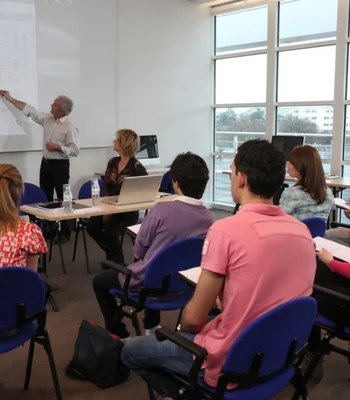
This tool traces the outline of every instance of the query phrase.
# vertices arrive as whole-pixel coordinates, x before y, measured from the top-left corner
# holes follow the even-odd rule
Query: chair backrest
[[[167,274],[171,274],[170,285],[168,289],[169,292],[177,292],[189,290],[189,285],[180,279],[178,272],[182,270],[186,270],[191,268],[200,266],[201,262],[204,238],[200,237],[191,237],[177,241],[167,246],[156,255],[147,268],[145,275],[143,286],[151,288],[157,288],[161,287],[164,278]]]
[[[162,179],[159,191],[171,194],[174,194],[175,192],[172,183],[172,178],[170,172],[171,171],[169,171],[165,173]]]
[[[78,196],[78,199],[87,199],[91,198],[91,180],[85,182],[80,188]],[[98,180],[98,181],[101,193],[102,192],[103,184],[103,180],[99,179]]]
[[[258,318],[245,329],[241,333],[230,349],[223,368],[223,372],[233,372],[238,373],[248,371],[256,354],[264,351],[264,357],[259,373],[259,377],[266,376],[280,370],[284,367],[291,344],[294,339],[297,339],[297,344],[296,351],[302,348],[307,341],[316,317],[317,311],[317,302],[312,297],[301,297],[287,302],[265,313]]]
[[[25,182],[24,185],[24,191],[20,199],[20,206],[30,204],[42,202],[47,202],[48,200],[46,195],[42,189],[36,185],[31,183]],[[20,215],[26,215],[26,213],[20,212]]]
[[[318,236],[322,237],[325,235],[326,229],[326,222],[324,219],[317,217],[310,217],[312,218],[308,218],[301,221],[302,222],[309,228],[311,235],[313,238]]]
[[[12,329],[16,327],[17,317],[17,306],[20,304],[24,304],[26,312],[26,316],[31,316],[45,309],[45,295],[46,297],[45,283],[39,274],[25,267],[4,267],[0,269],[0,331],[4,331]]]

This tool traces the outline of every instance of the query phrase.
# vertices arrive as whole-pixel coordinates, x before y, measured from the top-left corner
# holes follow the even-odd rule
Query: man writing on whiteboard
[[[68,116],[71,112],[73,108],[73,102],[68,96],[60,96],[56,98],[51,106],[51,113],[44,113],[40,112],[33,107],[25,103],[11,97],[7,90],[0,90],[0,95],[37,124],[43,126],[43,156],[40,171],[40,186],[47,196],[48,200],[52,202],[55,190],[58,198],[63,200],[63,185],[69,182],[69,158],[79,156],[79,135],[78,130]],[[64,243],[68,241],[70,236],[70,229],[67,221],[62,221],[61,226],[61,233],[58,239],[60,243]]]

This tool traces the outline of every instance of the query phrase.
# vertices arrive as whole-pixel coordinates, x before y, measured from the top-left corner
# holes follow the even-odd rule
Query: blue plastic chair
[[[335,322],[319,314],[314,324],[325,332],[320,343],[319,347],[315,353],[313,358],[309,364],[308,368],[305,373],[305,382],[307,382],[311,377],[318,363],[324,356],[334,352],[346,357],[350,364],[350,351],[331,343],[332,340],[336,339],[344,341],[348,344],[350,341],[350,326],[345,326]],[[339,304],[339,308],[343,307],[343,312],[348,314],[350,309],[350,296],[344,294],[318,285],[314,285],[314,294],[321,294],[327,296],[331,300],[336,300],[344,305]]]
[[[165,173],[162,179],[159,191],[162,192],[171,194],[175,194],[175,193],[172,182],[172,178],[170,172],[171,171],[169,171]]]
[[[326,222],[324,219],[317,217],[312,217],[302,220],[301,222],[305,224],[309,229],[312,237],[314,238],[320,236],[320,237],[324,237],[326,230]]]
[[[187,398],[185,393],[192,394],[194,398],[223,400],[259,400],[268,399],[282,391],[294,376],[293,382],[296,389],[293,399],[303,398],[307,400],[307,390],[299,366],[306,351],[308,338],[317,313],[317,303],[312,297],[301,297],[287,302],[267,312],[259,317],[242,331],[231,347],[226,359],[216,388],[207,385],[198,375],[208,351],[167,328],[156,329],[156,336],[158,340],[170,340],[195,355],[195,360],[188,377],[182,377],[154,369],[154,375],[146,382],[160,393],[165,393],[176,398],[180,390],[184,393],[182,398]],[[227,388],[229,384],[236,384],[236,388],[229,390]],[[150,393],[150,398],[155,395]]]
[[[25,205],[36,203],[45,202],[49,201],[48,200],[46,195],[42,189],[36,185],[31,183],[25,182],[24,185],[24,191],[20,199],[20,206]],[[24,212],[20,211],[20,215],[29,215]]]
[[[27,390],[29,386],[35,344],[37,343],[43,346],[48,356],[56,394],[58,400],[62,398],[48,332],[45,327],[46,321],[46,313],[45,306],[46,294],[45,283],[39,274],[27,268],[19,267],[4,267],[0,269],[0,354],[6,353],[24,344],[30,340],[29,354],[28,358],[24,388]]]
[[[179,271],[188,269],[199,266],[201,261],[204,238],[200,237],[192,237],[177,241],[167,246],[156,255],[147,268],[142,286],[138,295],[129,293],[129,285],[131,277],[131,271],[125,268],[108,261],[102,262],[108,267],[113,268],[119,272],[126,275],[125,283],[122,290],[116,289],[111,289],[109,293],[121,299],[122,305],[133,307],[131,313],[124,311],[125,315],[132,320],[137,335],[141,335],[141,331],[137,317],[137,313],[145,309],[156,310],[160,311],[182,310],[191,298],[195,289],[179,278]]]
[[[77,223],[74,246],[72,260],[73,263],[75,260],[79,234],[82,230],[85,256],[87,271],[90,274],[90,267],[87,247],[86,238],[86,231],[85,229],[87,224],[88,218],[79,218]],[[91,198],[91,179],[83,184],[80,188],[78,195],[78,199],[87,199]],[[103,188],[103,180],[99,179],[98,181],[101,193]]]
[[[24,185],[24,191],[21,197],[20,202],[20,206],[25,205],[44,202],[45,203],[48,201],[47,196],[41,188],[36,185],[31,183],[25,182]],[[50,223],[48,224],[41,220],[36,219],[35,223],[39,225],[43,232],[46,228],[50,233],[49,256],[49,263],[52,259],[53,245],[54,233],[57,233],[58,229],[58,225],[54,223]],[[64,273],[66,273],[65,265],[63,256],[63,252],[61,244],[59,244],[59,248],[62,268]],[[44,272],[46,273],[46,262],[45,260]],[[27,215],[26,213],[20,212],[20,215]]]

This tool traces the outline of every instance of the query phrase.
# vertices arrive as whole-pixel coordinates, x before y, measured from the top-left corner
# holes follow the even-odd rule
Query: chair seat
[[[151,309],[155,310],[166,311],[176,310],[185,306],[193,295],[193,291],[189,290],[182,294],[177,294],[172,296],[170,295],[162,297],[147,298],[145,302],[145,308]],[[110,294],[115,296],[122,297],[124,292],[120,289],[111,289],[109,292]],[[138,296],[129,294],[129,298],[134,302],[138,302]]]
[[[253,387],[248,389],[239,389],[227,390],[224,396],[223,400],[257,400],[268,399],[282,391],[285,386],[289,383],[294,374],[294,368],[292,367],[268,381],[262,384]],[[208,385],[203,382],[199,382],[199,385],[204,388],[213,393],[214,393],[216,389]]]
[[[320,315],[318,315],[316,319],[316,323],[318,323],[324,325],[333,329],[337,328],[336,327],[336,323]],[[349,335],[350,335],[350,327],[348,327],[344,329],[344,332]]]
[[[25,326],[22,330],[15,335],[5,339],[0,339],[0,354],[6,353],[20,346],[29,340],[36,334],[38,327],[35,323],[29,323],[29,324]]]

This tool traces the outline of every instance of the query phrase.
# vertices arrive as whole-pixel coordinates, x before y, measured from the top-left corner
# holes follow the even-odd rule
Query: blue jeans
[[[160,342],[156,339],[155,335],[149,335],[132,338],[126,343],[122,351],[121,356],[123,363],[140,376],[147,381],[147,378],[153,376],[152,369],[156,369],[154,368],[165,370],[171,373],[187,376],[193,363],[193,358],[192,354],[168,340]],[[188,339],[193,341],[195,337],[195,334],[187,333],[179,333]]]

